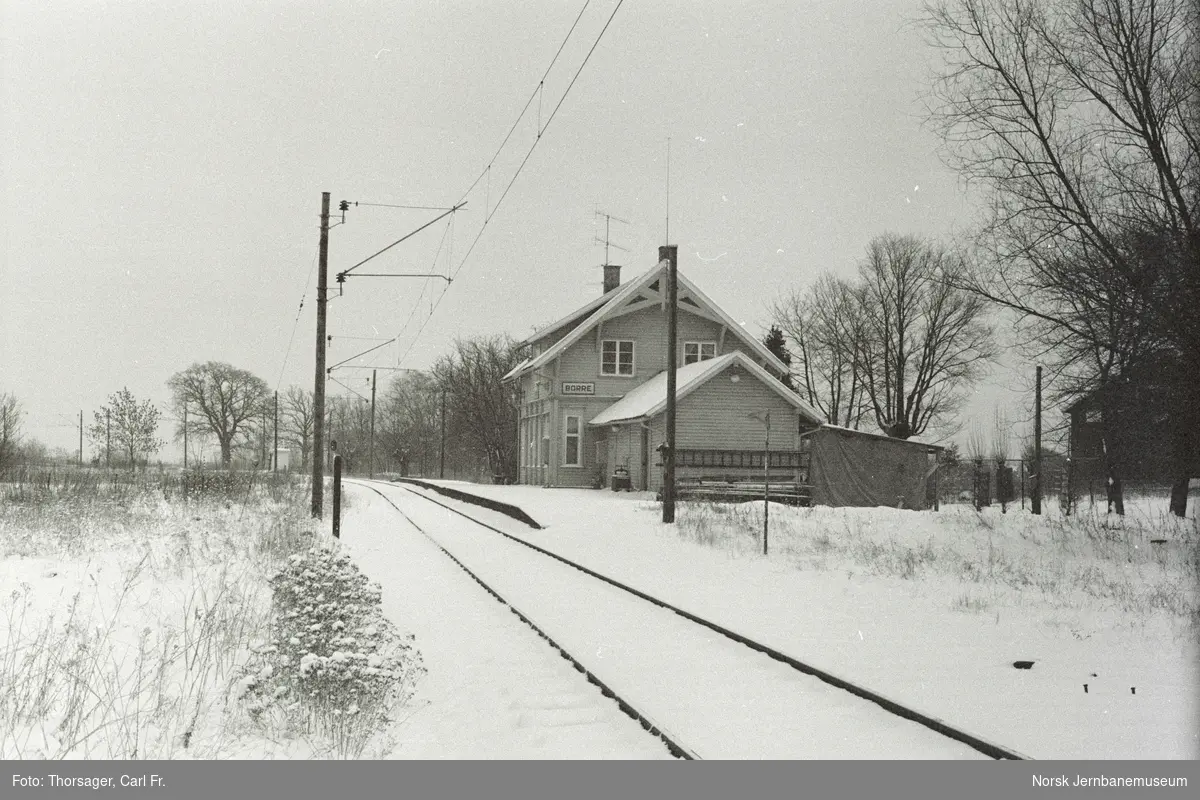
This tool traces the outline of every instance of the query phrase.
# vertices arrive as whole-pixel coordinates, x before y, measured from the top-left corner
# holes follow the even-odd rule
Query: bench
[[[811,502],[811,486],[793,481],[781,480],[778,484],[772,481],[767,488],[762,481],[741,479],[730,476],[726,478],[681,478],[676,480],[676,500],[698,500],[714,502],[745,502],[763,499],[765,487],[771,501],[796,506],[809,506]],[[661,501],[661,490],[658,496]]]

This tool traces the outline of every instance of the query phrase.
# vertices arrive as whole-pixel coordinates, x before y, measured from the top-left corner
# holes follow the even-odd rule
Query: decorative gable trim
[[[509,380],[530,369],[535,369],[556,358],[594,327],[601,326],[604,320],[660,303],[665,310],[666,293],[660,290],[662,272],[668,268],[668,262],[664,259],[640,278],[623,285],[567,317],[562,321],[543,330],[542,336],[556,331],[569,321],[579,318],[589,309],[594,309],[586,318],[555,343],[510,372],[503,380]],[[702,316],[733,331],[735,336],[752,351],[766,368],[781,375],[787,373],[787,368],[763,345],[750,335],[680,272],[678,279],[680,299],[686,293],[692,300],[688,312]],[[639,303],[645,297],[645,305]]]

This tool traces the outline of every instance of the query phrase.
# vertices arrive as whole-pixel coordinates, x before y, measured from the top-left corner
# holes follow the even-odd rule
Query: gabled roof
[[[624,286],[618,285],[617,287],[598,297],[566,316],[537,330],[524,340],[520,344],[531,344],[540,340],[573,322],[579,321],[614,297]]]
[[[540,354],[525,360],[503,377],[505,381],[549,363],[604,320],[619,315],[628,302],[637,300],[639,293],[647,292],[656,281],[666,277],[669,262],[662,260],[653,268],[635,280],[624,284],[532,335],[524,343],[533,343],[576,321],[572,330]],[[788,373],[788,368],[761,343],[745,332],[744,328],[727,314],[681,273],[677,273],[679,308],[686,310],[690,306],[715,318],[734,336],[781,375]]]
[[[796,408],[811,422],[822,424],[824,420],[821,415],[772,375],[741,351],[735,351],[719,357],[693,363],[678,369],[676,373],[676,397],[678,401],[723,372],[729,366],[735,364],[740,365]],[[631,421],[653,417],[666,409],[667,374],[665,370],[638,386],[590,420],[589,424],[600,425]]]

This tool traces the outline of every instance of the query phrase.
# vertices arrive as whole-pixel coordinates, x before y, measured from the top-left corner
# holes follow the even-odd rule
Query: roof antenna
[[[602,211],[596,210],[596,216],[603,216],[606,220],[606,229],[605,236],[602,240],[599,236],[594,237],[594,241],[605,244],[605,258],[603,266],[610,266],[609,253],[610,247],[626,252],[628,252],[627,248],[611,242],[610,235],[610,225],[611,221],[616,221],[620,223],[628,225],[629,221],[620,218]]]
[[[670,187],[670,138],[668,135],[667,142],[666,173],[666,238],[664,244],[670,245],[669,226],[669,209]]]

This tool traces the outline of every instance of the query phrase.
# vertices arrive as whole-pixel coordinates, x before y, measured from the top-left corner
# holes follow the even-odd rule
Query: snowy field
[[[771,509],[770,556],[761,556],[761,504],[722,506],[681,504],[677,526],[665,526],[651,496],[598,491],[455,485],[520,506],[547,528],[539,531],[480,507],[453,503],[494,525],[944,720],[1035,758],[1198,758],[1197,526],[1138,508],[1123,522],[1092,515],[1072,520],[954,507],[931,513],[875,509]],[[347,756],[346,727],[320,726],[270,702],[272,641],[279,641],[270,578],[295,554],[328,543],[328,520],[317,529],[296,489],[186,502],[162,489],[14,497],[6,489],[0,519],[0,758],[305,758]],[[340,548],[368,578],[381,584],[381,614],[412,647],[404,694],[363,740],[353,739],[350,756],[424,759],[669,758],[669,753],[532,632],[365,487],[348,485]],[[449,527],[465,525],[444,511],[428,517]],[[1014,670],[1015,660],[1035,661],[1031,670]],[[537,589],[537,575],[529,574],[523,591]]]
[[[184,502],[175,483],[152,476],[139,483],[100,483],[95,477],[67,475],[60,484],[0,486],[0,714],[0,758],[113,759],[310,758],[364,752],[386,745],[386,736],[363,742],[359,726],[343,724],[342,710],[354,701],[330,708],[332,664],[323,679],[311,668],[303,703],[264,702],[263,689],[297,677],[301,663],[276,673],[273,638],[288,629],[277,616],[270,577],[322,538],[309,518],[304,486],[242,476],[225,488],[195,492]]]
[[[770,556],[761,557],[761,503],[730,506],[680,503],[676,527],[662,525],[660,508],[650,496],[601,491],[445,484],[518,505],[546,528],[537,531],[491,511],[446,500],[512,533],[827,670],[1035,758],[1197,758],[1200,674],[1196,519],[1174,520],[1158,508],[1134,507],[1126,521],[1090,513],[1067,521],[1053,512],[1039,519],[1027,512],[952,506],[935,513],[887,509],[771,508]],[[1014,669],[1017,660],[1035,661],[1031,670]]]

